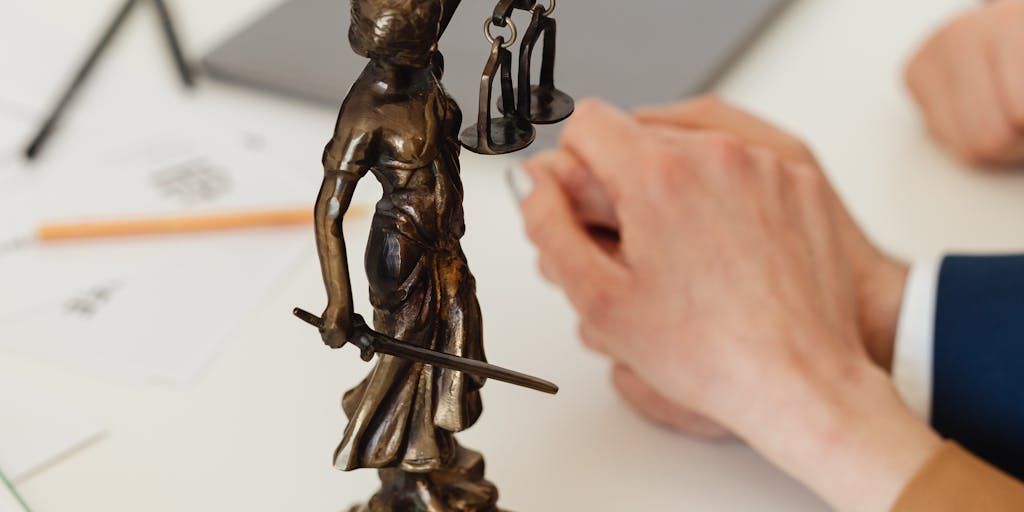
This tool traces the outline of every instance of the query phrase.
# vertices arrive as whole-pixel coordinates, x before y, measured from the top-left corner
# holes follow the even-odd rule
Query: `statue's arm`
[[[350,206],[359,176],[351,172],[327,171],[314,209],[316,239],[322,274],[328,298],[328,304],[323,316],[324,327],[321,331],[325,342],[336,349],[344,345],[350,333],[352,321],[353,303],[349,270],[342,221]]]

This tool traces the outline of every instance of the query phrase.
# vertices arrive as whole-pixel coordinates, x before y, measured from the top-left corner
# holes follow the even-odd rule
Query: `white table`
[[[312,242],[306,259],[273,297],[268,298],[196,384],[184,388],[126,386],[56,368],[37,360],[5,353],[0,358],[0,371],[51,389],[106,421],[111,431],[105,439],[24,482],[20,490],[39,512],[83,510],[169,512],[190,510],[333,511],[369,496],[377,485],[373,471],[344,474],[331,470],[330,456],[346,423],[338,405],[341,392],[356,383],[368,369],[351,354],[329,353],[310,330],[287,314],[295,304],[315,309],[324,303]],[[573,314],[558,292],[542,283],[500,171],[509,160],[463,157],[468,228],[465,246],[478,281],[491,360],[556,380],[564,389],[556,399],[494,383],[485,388],[486,415],[460,441],[487,454],[488,476],[501,487],[504,507],[525,511],[574,510],[600,511],[737,510],[819,511],[828,507],[744,446],[700,444],[645,423],[622,406],[606,381],[607,365],[577,346]],[[902,63],[930,28],[969,0],[802,0],[784,16],[720,86],[722,95],[788,128],[810,141],[859,219],[883,246],[906,257],[925,257],[949,248],[987,251],[1024,247],[1024,179],[966,173],[926,138],[900,82]],[[194,97],[181,93],[152,19],[135,19],[117,41],[66,123],[69,133],[82,125],[115,132],[134,111],[166,112],[187,104],[272,130],[271,149],[288,165],[316,180],[320,150],[332,127],[334,112],[209,82]],[[194,56],[274,2],[267,0],[174,1]],[[0,48],[24,35],[50,29],[55,44],[87,45],[117,1],[38,0],[75,31],[28,25],[0,36]],[[348,225],[351,255],[361,255],[367,222]],[[365,305],[365,282],[356,270],[356,302]],[[372,201],[376,186],[363,186],[360,200]]]

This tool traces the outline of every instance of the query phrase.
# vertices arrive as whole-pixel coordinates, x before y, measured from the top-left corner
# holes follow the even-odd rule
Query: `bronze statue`
[[[324,342],[334,349],[354,343],[368,361],[380,353],[372,372],[341,400],[349,422],[333,460],[336,468],[347,471],[363,468],[378,468],[383,488],[360,511],[496,512],[498,489],[484,478],[483,457],[457,444],[454,434],[473,426],[482,412],[480,389],[488,377],[552,393],[558,391],[554,384],[487,364],[483,345],[481,317],[474,280],[459,242],[465,231],[459,161],[462,112],[440,83],[444,63],[437,45],[460,0],[352,0],[349,38],[353,49],[370,60],[342,105],[334,134],[323,155],[325,176],[315,208],[316,241],[329,302],[321,318],[297,309],[296,315],[319,328]],[[383,196],[376,206],[365,259],[376,330],[370,329],[353,308],[345,241],[341,224],[358,182],[370,171],[383,186]],[[501,0],[502,21],[508,21],[512,8],[534,8],[537,0]],[[504,50],[505,39],[491,39]]]

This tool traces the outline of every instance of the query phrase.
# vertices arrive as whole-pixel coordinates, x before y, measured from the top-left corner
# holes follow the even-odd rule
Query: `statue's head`
[[[350,42],[355,52],[369,58],[386,60],[400,65],[425,66],[429,64],[439,36],[442,13],[441,1],[436,0],[352,0],[351,9],[351,23],[349,35]]]

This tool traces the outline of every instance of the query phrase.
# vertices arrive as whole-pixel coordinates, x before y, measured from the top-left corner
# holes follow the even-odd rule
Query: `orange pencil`
[[[35,236],[38,241],[51,241],[93,238],[218,231],[249,228],[309,224],[313,223],[313,210],[309,208],[230,212],[184,216],[73,222],[62,223],[58,222],[43,224],[36,229]],[[364,214],[363,208],[353,205],[346,216],[360,216]]]

